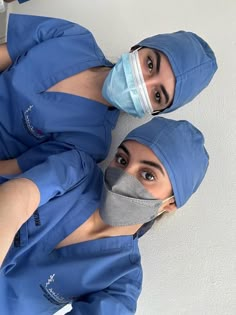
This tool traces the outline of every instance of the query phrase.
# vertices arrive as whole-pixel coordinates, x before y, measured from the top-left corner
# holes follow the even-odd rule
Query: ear
[[[171,199],[166,201],[163,205],[163,206],[162,210],[166,212],[172,212],[176,210],[177,208],[175,201],[174,197],[173,199],[172,197]]]
[[[175,203],[176,202],[172,203],[171,203],[164,206],[163,209],[164,210],[167,212],[169,212],[169,213],[174,211],[177,210],[177,207]]]

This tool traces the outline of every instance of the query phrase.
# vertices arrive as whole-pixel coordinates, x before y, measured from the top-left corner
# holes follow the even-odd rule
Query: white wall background
[[[6,12],[0,12],[0,43],[5,42],[5,36],[6,20]]]
[[[236,196],[236,124],[236,0],[172,0],[96,0],[32,0],[24,5],[10,4],[9,9],[16,12],[59,17],[75,21],[91,29],[100,46],[107,56],[117,58],[131,46],[146,36],[183,29],[194,31],[206,39],[215,51],[218,61],[219,69],[211,85],[196,99],[188,106],[166,117],[191,120],[205,135],[207,147],[211,158],[209,171],[199,190],[185,207],[158,223],[148,235],[140,241],[143,259],[144,277],[143,291],[139,300],[137,315],[236,315],[236,309]],[[114,135],[112,153],[119,141],[128,131],[143,121],[138,120],[122,115]]]

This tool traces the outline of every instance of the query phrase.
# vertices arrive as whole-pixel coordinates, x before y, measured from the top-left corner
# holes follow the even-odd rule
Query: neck
[[[104,82],[106,78],[111,70],[111,68],[107,67],[96,67],[98,68],[93,68],[89,70],[91,71],[90,73],[92,74],[90,78],[91,82],[91,86],[93,86],[93,91],[95,99],[107,106],[110,107],[112,107],[112,105],[105,100],[102,95],[102,90]]]
[[[98,208],[89,219],[89,221],[90,221],[88,226],[89,230],[89,234],[94,235],[96,235],[96,238],[100,238],[116,236],[125,235],[131,235],[135,234],[142,224],[133,225],[127,226],[111,226],[106,224],[102,219],[99,213],[99,212]]]
[[[109,237],[127,235],[134,235],[141,226],[142,225],[138,225],[119,227],[113,227],[108,225],[103,222],[100,216],[98,208],[89,218],[89,219],[74,231],[58,244],[57,244],[56,248],[64,247],[70,245],[86,241],[104,238]]]

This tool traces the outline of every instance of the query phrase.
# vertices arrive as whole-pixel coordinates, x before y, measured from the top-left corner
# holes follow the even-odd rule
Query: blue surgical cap
[[[217,69],[217,62],[213,51],[205,41],[197,35],[191,32],[181,31],[168,34],[161,34],[147,38],[138,43],[137,46],[147,47],[161,51],[166,55],[170,63],[175,76],[176,82],[173,101],[170,107],[166,108],[163,112],[170,112],[188,103],[204,89],[208,85]]]
[[[177,207],[183,206],[193,193],[197,190],[205,175],[209,162],[209,157],[204,145],[204,138],[201,132],[189,122],[184,120],[177,121],[160,117],[156,117],[145,124],[135,129],[128,134],[124,140],[134,140],[146,146],[152,150],[165,168],[171,182]]]

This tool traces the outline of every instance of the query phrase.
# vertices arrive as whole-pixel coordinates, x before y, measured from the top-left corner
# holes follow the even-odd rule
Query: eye
[[[155,176],[151,173],[147,171],[143,171],[142,170],[141,175],[145,180],[150,181],[154,181],[155,180]]]
[[[128,163],[127,162],[121,155],[117,154],[116,154],[115,159],[117,164],[119,164],[123,166],[124,166]]]
[[[153,62],[151,58],[149,56],[147,59],[147,63],[149,71],[150,72],[152,72],[153,68]]]
[[[161,95],[157,90],[155,93],[155,101],[159,103],[161,103]]]

